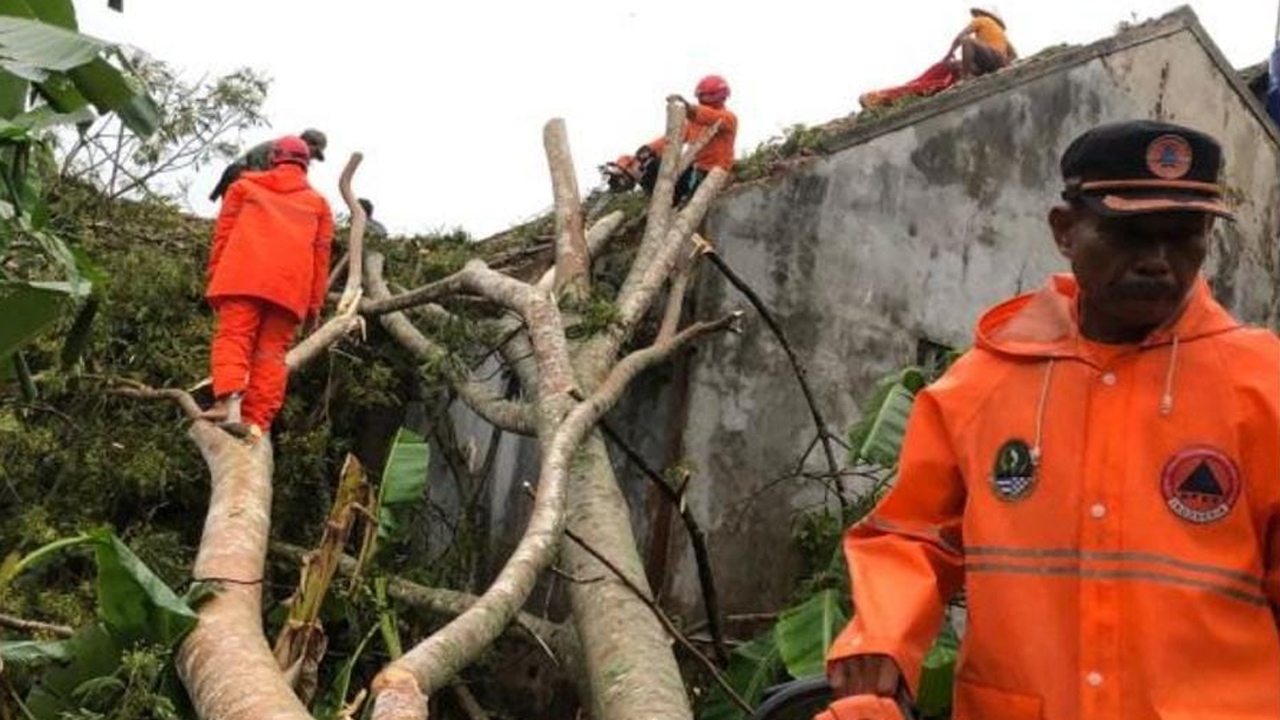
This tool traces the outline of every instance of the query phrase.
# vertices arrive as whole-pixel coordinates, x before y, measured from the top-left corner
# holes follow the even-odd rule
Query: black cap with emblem
[[[1097,126],[1076,138],[1068,147],[1061,158],[1061,170],[1066,187],[1062,195],[1066,200],[1079,200],[1099,215],[1116,216],[1170,212],[1203,212],[1234,220],[1223,198],[1219,179],[1222,163],[1221,146],[1207,134],[1175,124],[1152,121],[1128,121]]]

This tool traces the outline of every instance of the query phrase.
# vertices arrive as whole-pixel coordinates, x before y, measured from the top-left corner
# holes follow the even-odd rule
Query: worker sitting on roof
[[[970,10],[973,19],[956,37],[942,62],[950,62],[957,49],[961,50],[960,74],[962,80],[994,72],[1006,66],[1018,56],[1006,34],[1006,26],[998,11],[993,7],[983,8],[975,7]]]
[[[272,168],[271,156],[277,140],[271,140],[260,143],[244,153],[225,168],[217,184],[209,196],[210,201],[217,202],[244,171],[265,171]],[[324,161],[324,152],[327,146],[327,136],[317,129],[306,129],[298,137],[306,143],[312,160]]]
[[[685,129],[685,143],[696,143],[704,139],[707,133],[714,133],[697,153],[691,166],[677,179],[673,202],[678,205],[690,198],[701,182],[713,169],[719,167],[728,172],[733,169],[737,119],[736,115],[724,106],[730,94],[730,87],[722,76],[708,75],[699,82],[695,90],[697,104],[692,104],[679,94],[668,97],[685,105],[688,119]],[[638,183],[648,193],[652,193],[657,180],[661,157],[667,140],[663,137],[640,147],[634,156],[624,155],[614,162],[601,167],[612,190],[628,190]]]

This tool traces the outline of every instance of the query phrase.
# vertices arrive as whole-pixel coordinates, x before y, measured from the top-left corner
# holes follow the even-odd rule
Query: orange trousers
[[[220,297],[213,302],[216,316],[216,329],[211,348],[211,372],[215,397],[221,399],[232,393],[243,393],[241,410],[243,422],[258,425],[264,432],[269,430],[272,420],[284,402],[288,373],[285,357],[297,329],[298,321],[289,310],[268,301],[251,297]]]

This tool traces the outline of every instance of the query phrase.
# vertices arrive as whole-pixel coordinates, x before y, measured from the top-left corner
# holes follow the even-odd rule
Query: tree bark
[[[590,294],[590,262],[584,228],[585,222],[564,119],[554,118],[544,126],[544,146],[550,170],[555,208],[556,238],[555,267],[555,290],[566,297],[582,300]]]
[[[311,716],[287,684],[264,635],[261,619],[262,578],[270,523],[272,459],[269,435],[251,447],[206,422],[196,422],[189,432],[209,465],[211,476],[211,498],[199,550],[193,570],[194,580],[218,583],[222,589],[200,607],[198,624],[180,646],[176,660],[177,669],[200,719],[207,720],[311,720]]]
[[[582,548],[566,539],[561,542],[561,556],[569,571],[577,576],[604,577],[600,582],[570,585],[569,595],[590,685],[592,717],[602,720],[687,720],[693,716],[667,633],[648,608],[629,588]],[[574,487],[569,506],[569,527],[612,562],[638,587],[650,591],[637,552],[629,515],[604,444],[597,431],[589,438],[575,466]]]

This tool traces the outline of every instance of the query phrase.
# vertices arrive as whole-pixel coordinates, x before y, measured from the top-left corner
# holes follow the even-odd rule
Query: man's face
[[[1101,216],[1082,206],[1055,208],[1049,216],[1059,250],[1070,262],[1080,288],[1085,311],[1119,330],[1144,333],[1162,325],[1176,314],[1193,285],[1206,257],[1212,216],[1193,212],[1173,212],[1117,217]]]

